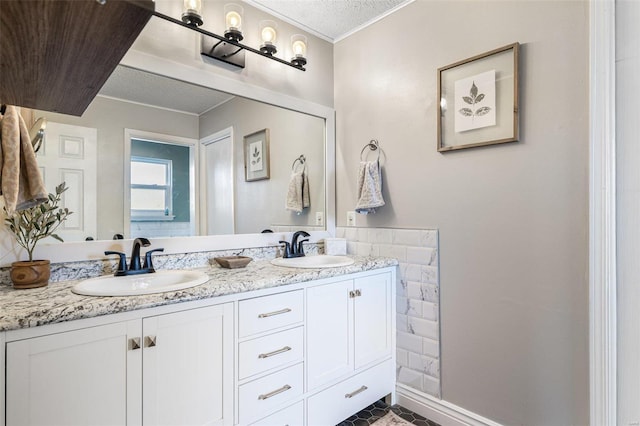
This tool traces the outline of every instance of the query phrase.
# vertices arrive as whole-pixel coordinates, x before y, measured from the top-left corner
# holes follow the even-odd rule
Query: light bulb
[[[199,26],[203,23],[201,15],[201,0],[184,0],[183,4],[184,8],[184,11],[182,15],[182,21],[192,26]]]
[[[201,9],[201,0],[185,0],[184,3],[184,8],[188,10],[193,10],[199,13]]]
[[[243,9],[241,6],[234,4],[228,4],[224,6],[224,15],[226,28],[225,33],[225,37],[230,40],[238,42],[243,39],[242,32],[242,19]]]
[[[293,46],[294,55],[299,56],[304,56],[305,51],[306,47],[303,42],[298,40],[293,43],[292,48]]]
[[[277,36],[277,25],[274,21],[268,20],[260,21],[260,28],[262,41],[262,45],[260,47],[260,52],[270,55],[277,53],[277,49],[275,45],[276,40]]]
[[[241,23],[241,19],[240,15],[236,12],[231,12],[227,13],[227,27],[230,29],[235,29],[239,28]]]
[[[296,34],[291,37],[291,48],[293,52],[293,57],[291,61],[293,65],[299,67],[303,67],[307,62],[306,58],[307,48],[307,40],[305,36],[298,34]]]
[[[262,38],[263,42],[268,43],[272,43],[275,39],[276,34],[274,29],[270,27],[266,27],[262,29]]]

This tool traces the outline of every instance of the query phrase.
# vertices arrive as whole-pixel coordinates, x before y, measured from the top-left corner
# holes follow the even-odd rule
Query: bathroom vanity
[[[0,290],[0,302],[7,307],[0,315],[0,342],[5,350],[0,351],[0,363],[6,386],[0,386],[0,424],[13,425],[73,424],[146,425],[236,425],[333,425],[384,396],[393,395],[395,386],[395,259],[355,258],[355,263],[347,267],[305,270],[277,267],[266,261],[252,262],[246,269],[228,270],[213,266],[207,270],[210,280],[201,286],[176,292],[126,297],[89,297],[72,294],[70,288],[77,282],[53,283],[48,288],[29,291]]]

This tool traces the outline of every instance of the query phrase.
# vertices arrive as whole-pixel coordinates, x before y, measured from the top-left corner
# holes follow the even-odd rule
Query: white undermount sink
[[[112,275],[93,278],[82,281],[77,284],[72,288],[72,292],[82,295],[95,296],[123,296],[140,295],[180,290],[196,286],[207,282],[209,278],[207,274],[201,271],[181,270],[163,270],[151,273],[137,275],[121,276],[116,277]]]
[[[350,265],[354,263],[354,260],[346,256],[326,255],[316,255],[314,256],[307,256],[292,258],[276,258],[271,261],[272,264],[278,266],[294,268],[322,268],[341,267]]]

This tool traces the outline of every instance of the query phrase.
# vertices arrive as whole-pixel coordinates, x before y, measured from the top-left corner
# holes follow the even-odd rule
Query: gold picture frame
[[[243,144],[244,150],[244,158],[245,180],[246,182],[268,179],[270,178],[269,133],[269,129],[266,128],[245,136]]]
[[[437,72],[438,84],[438,119],[437,150],[442,152],[518,141],[519,136],[518,73],[519,43],[518,42],[439,68]]]

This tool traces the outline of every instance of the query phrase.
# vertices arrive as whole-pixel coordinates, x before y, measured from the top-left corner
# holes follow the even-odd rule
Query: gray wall
[[[335,103],[337,119],[337,225],[346,226],[346,211],[354,209],[356,173],[361,147],[372,138],[378,139],[385,153],[384,171],[386,205],[375,215],[357,217],[359,227],[432,228],[440,229],[441,371],[443,399],[504,424],[554,425],[589,424],[588,311],[588,1],[423,1],[419,0],[335,45]],[[517,143],[439,154],[436,150],[437,68],[516,41],[521,42],[520,109],[521,139]]]
[[[99,97],[97,97],[89,106],[83,115],[79,117],[40,111],[36,111],[36,117],[45,117],[52,122],[98,128],[98,161],[97,172],[98,188],[97,207],[98,239],[111,239],[115,233],[124,234],[124,161],[124,128],[198,139],[198,116],[171,111]]]
[[[256,233],[273,225],[310,226],[315,225],[315,215],[317,211],[325,212],[324,170],[325,164],[324,154],[325,124],[323,119],[238,97],[202,115],[200,122],[201,139],[233,125],[234,130],[235,204],[236,233]],[[270,129],[270,180],[245,182],[243,143],[243,137],[266,128]],[[293,212],[285,210],[285,202],[293,161],[302,154],[307,160],[307,171],[309,175],[310,195],[310,208],[305,210],[299,215]],[[249,215],[245,212],[256,212],[260,214]]]
[[[617,246],[618,266],[617,270],[618,304],[617,309],[618,347],[618,424],[627,425],[640,422],[640,385],[638,378],[640,371],[640,315],[637,310],[640,303],[640,263],[638,259],[640,252],[638,245],[640,238],[639,214],[640,192],[640,169],[637,164],[640,153],[638,142],[640,134],[640,122],[637,117],[637,112],[640,107],[640,88],[638,77],[640,70],[640,1],[617,1],[616,5],[616,114],[617,194]]]

